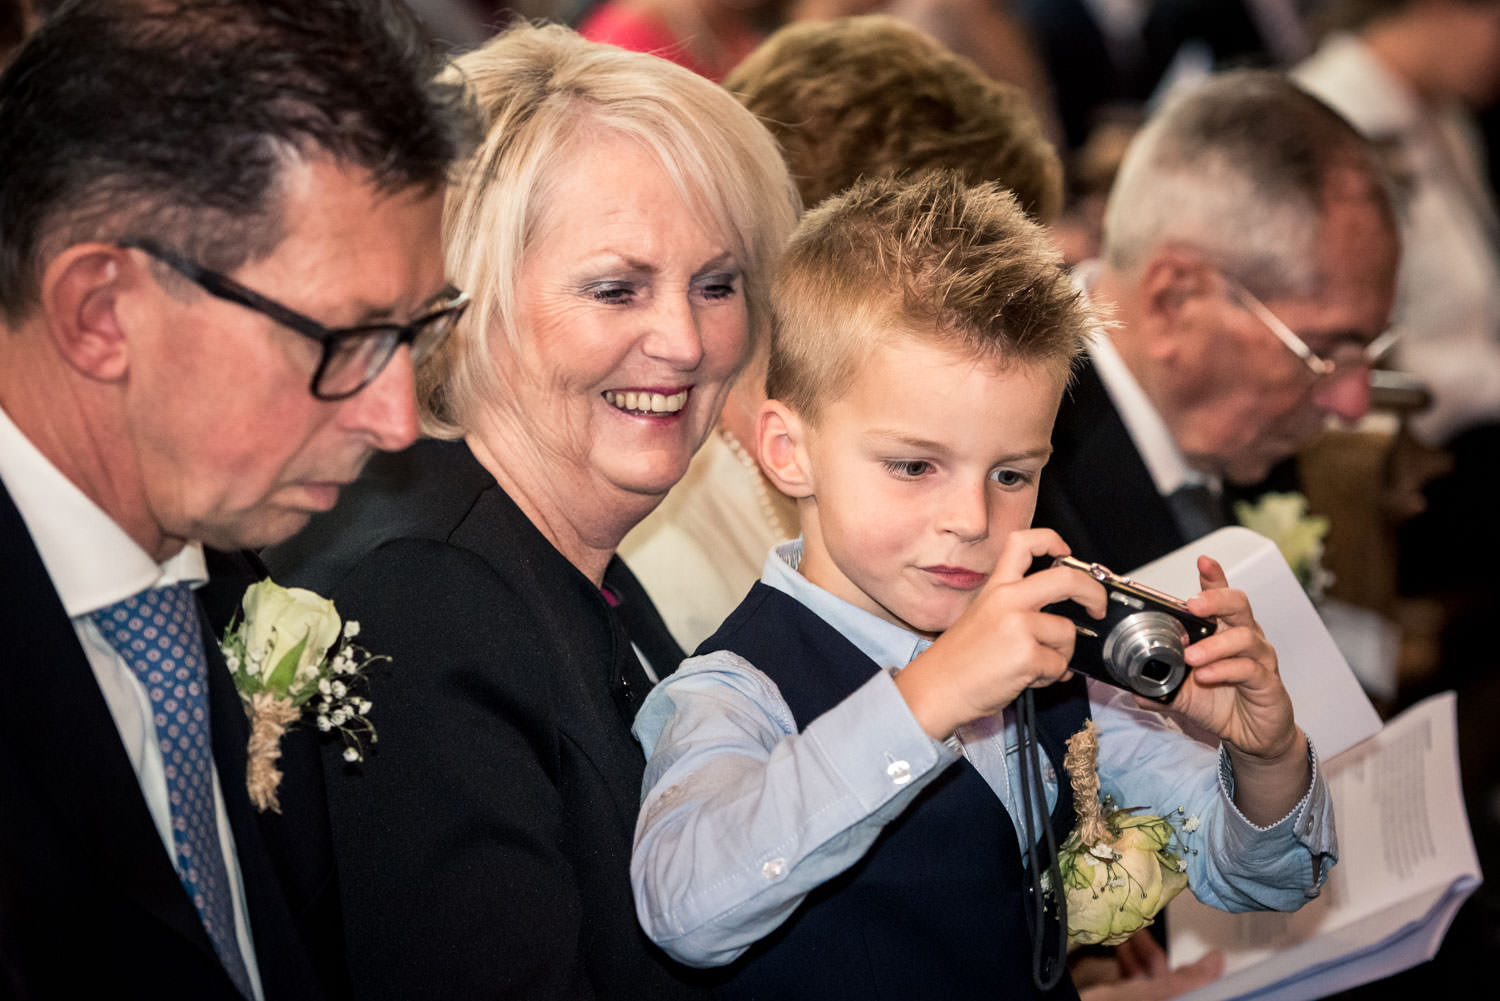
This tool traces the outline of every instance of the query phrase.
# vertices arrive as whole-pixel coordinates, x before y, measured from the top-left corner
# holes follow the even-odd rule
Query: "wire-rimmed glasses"
[[[1233,299],[1253,315],[1277,337],[1285,347],[1299,358],[1316,379],[1323,379],[1342,375],[1359,368],[1374,368],[1393,346],[1399,337],[1399,331],[1392,327],[1367,344],[1342,343],[1329,356],[1315,351],[1267,306],[1234,278],[1220,273]]]

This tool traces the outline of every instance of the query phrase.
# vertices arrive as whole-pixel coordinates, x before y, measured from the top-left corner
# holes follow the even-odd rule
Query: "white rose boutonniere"
[[[1323,541],[1330,527],[1327,517],[1308,514],[1306,497],[1299,493],[1268,493],[1254,503],[1240,501],[1235,504],[1235,514],[1240,524],[1274,542],[1310,598],[1315,602],[1321,600],[1326,589],[1333,582],[1333,576],[1323,565]]]
[[[372,703],[360,694],[364,686],[363,670],[388,657],[374,656],[353,641],[360,631],[357,621],[342,622],[332,602],[306,589],[284,588],[266,578],[247,589],[240,612],[219,644],[251,722],[248,786],[255,808],[280,812],[277,790],[282,776],[277,766],[281,736],[312,703],[319,731],[339,730],[345,741],[345,761],[362,761],[364,738],[375,743],[377,736],[367,717]]]
[[[1073,791],[1077,825],[1059,850],[1059,868],[1065,896],[1069,941],[1079,945],[1116,945],[1147,925],[1188,884],[1185,857],[1194,851],[1182,839],[1197,829],[1197,817],[1181,819],[1182,807],[1165,817],[1142,813],[1140,808],[1115,809],[1109,799],[1101,799],[1097,771],[1098,730],[1090,719],[1083,730],[1068,740],[1065,764]]]

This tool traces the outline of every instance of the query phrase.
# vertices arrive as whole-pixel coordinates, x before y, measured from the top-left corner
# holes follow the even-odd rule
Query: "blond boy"
[[[1199,897],[1229,909],[1294,908],[1319,887],[1334,853],[1331,804],[1247,601],[1206,558],[1192,611],[1221,620],[1220,632],[1187,651],[1194,670],[1172,709],[1222,737],[1220,752],[1187,739],[1159,711],[1102,690],[1092,699],[1067,669],[1075,628],[1041,607],[1068,598],[1102,615],[1104,591],[1087,576],[1061,568],[1025,575],[1034,557],[1068,552],[1054,532],[1028,528],[1060,397],[1091,322],[1039,230],[998,186],[968,187],[951,174],[909,183],[869,181],[809,212],[779,269],[773,292],[776,321],[766,403],[759,416],[761,462],[776,486],[798,499],[804,536],[771,552],[760,582],[715,636],[647,699],[634,728],[649,758],[631,871],[639,916],[648,935],[676,958],[699,967],[727,965],[724,997],[1076,997],[1068,980],[1044,995],[1032,986],[1028,891],[1012,702],[1034,689],[1040,746],[1046,755],[1047,822],[1060,841],[1072,824],[1071,792],[1055,780],[1064,742],[1091,713],[1102,730],[1101,778],[1119,802],[1190,811],[1202,832],[1188,872]]]

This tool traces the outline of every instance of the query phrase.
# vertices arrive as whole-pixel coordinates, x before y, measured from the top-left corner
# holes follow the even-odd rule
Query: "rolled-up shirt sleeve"
[[[728,964],[785,920],[811,890],[859,860],[880,832],[957,755],[921,730],[888,674],[882,671],[799,733],[788,705],[771,680],[739,656],[723,651],[690,659],[648,695],[633,729],[648,758],[630,868],[637,913],[646,934],[673,957],[695,967]]]
[[[1120,807],[1141,806],[1160,814],[1175,813],[1186,855],[1190,887],[1201,902],[1226,911],[1295,910],[1319,892],[1337,858],[1337,839],[1332,800],[1310,740],[1308,751],[1312,777],[1306,792],[1285,817],[1265,828],[1251,823],[1234,804],[1234,774],[1226,750],[1184,734],[1169,717],[1138,705],[1127,693],[1090,681],[1091,711],[1100,730],[1099,770],[1102,790]]]

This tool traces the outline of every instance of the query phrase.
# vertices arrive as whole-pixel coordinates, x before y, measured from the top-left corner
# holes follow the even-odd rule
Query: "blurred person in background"
[[[1168,104],[1136,135],[1117,174],[1104,217],[1103,256],[1076,269],[1091,297],[1109,319],[1062,404],[1053,437],[1055,452],[1040,489],[1035,523],[1056,529],[1080,557],[1126,573],[1230,522],[1225,488],[1256,484],[1333,419],[1356,422],[1369,409],[1371,357],[1388,325],[1398,248],[1395,216],[1382,167],[1369,144],[1331,109],[1273,72],[1243,71],[1216,76]]]
[[[1406,593],[1449,596],[1456,617],[1445,661],[1468,661],[1490,648],[1487,623],[1494,582],[1487,568],[1500,556],[1500,520],[1493,516],[1492,471],[1500,458],[1500,225],[1474,116],[1500,98],[1500,3],[1495,0],[1339,0],[1328,13],[1330,23],[1342,29],[1327,36],[1315,55],[1295,69],[1294,78],[1341,112],[1384,153],[1400,194],[1403,250],[1399,272],[1396,320],[1403,334],[1394,356],[1399,366],[1424,381],[1432,395],[1432,407],[1412,419],[1410,427],[1421,443],[1448,451],[1452,469],[1426,486],[1427,510],[1401,528],[1400,579]],[[1451,559],[1453,532],[1461,532],[1466,560]]]
[[[718,82],[761,41],[778,16],[779,3],[752,0],[606,0],[583,15],[577,29],[586,38],[664,57]]]

